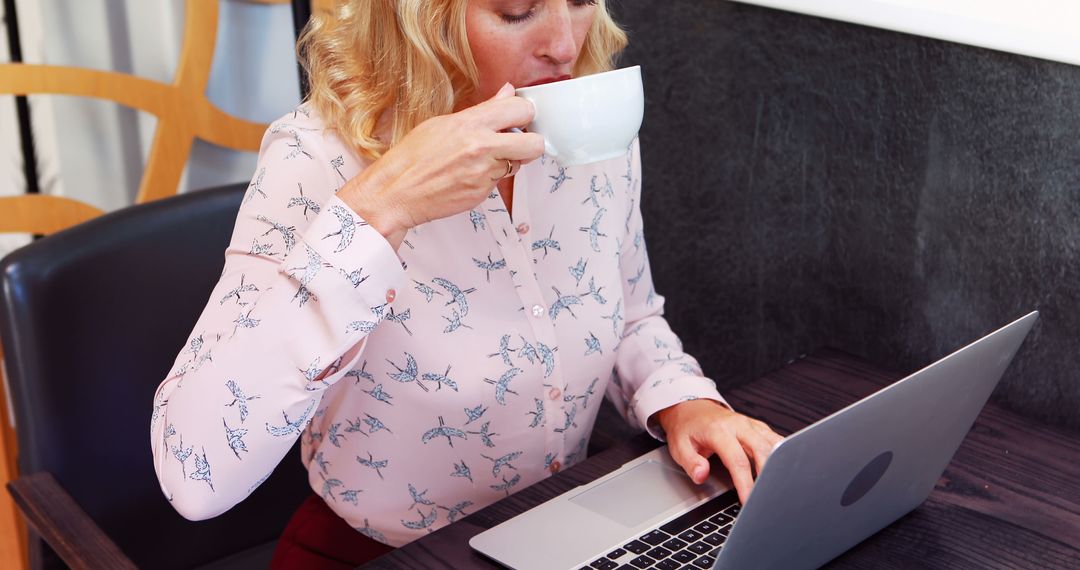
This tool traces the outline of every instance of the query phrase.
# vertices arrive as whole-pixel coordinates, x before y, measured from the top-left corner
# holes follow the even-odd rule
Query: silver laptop
[[[776,446],[745,505],[740,505],[723,468],[714,462],[709,481],[697,487],[671,459],[665,446],[648,453],[597,480],[572,490],[472,538],[469,546],[504,565],[518,570],[564,568],[731,568],[778,569],[814,568],[824,564],[920,505],[929,495],[1038,316],[1037,310],[907,377],[787,437]]]

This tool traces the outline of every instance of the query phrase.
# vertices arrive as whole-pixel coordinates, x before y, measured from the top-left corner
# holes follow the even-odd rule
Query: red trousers
[[[394,548],[369,538],[356,531],[328,507],[321,497],[313,494],[299,507],[290,520],[277,545],[270,566],[272,570],[302,569],[307,570],[341,570],[353,568],[395,549]]]

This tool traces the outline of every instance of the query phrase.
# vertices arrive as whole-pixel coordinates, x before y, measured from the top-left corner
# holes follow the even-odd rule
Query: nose
[[[568,8],[564,2],[557,2],[559,8],[552,10],[543,31],[546,41],[542,42],[537,56],[548,60],[557,65],[566,65],[572,63],[577,56],[578,50],[574,37],[571,16]]]

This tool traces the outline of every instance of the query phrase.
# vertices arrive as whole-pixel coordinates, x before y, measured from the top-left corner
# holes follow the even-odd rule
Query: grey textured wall
[[[642,133],[646,229],[658,291],[668,298],[668,318],[709,374],[725,387],[748,380],[818,346],[832,345],[898,370],[912,371],[1036,307],[1043,316],[995,395],[998,401],[1028,415],[1080,429],[1080,293],[1080,67],[718,0],[670,0],[651,2],[622,0],[613,9],[632,37],[621,65],[642,64],[647,102]]]

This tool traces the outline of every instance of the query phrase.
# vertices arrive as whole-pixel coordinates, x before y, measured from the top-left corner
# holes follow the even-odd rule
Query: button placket
[[[534,344],[541,342],[550,347],[557,346],[554,324],[548,317],[548,310],[544,295],[536,275],[529,236],[532,229],[527,197],[530,188],[542,188],[541,182],[549,173],[538,163],[524,166],[516,176],[512,210],[514,214],[512,219],[507,213],[501,212],[488,216],[489,229],[506,261],[508,269],[515,272],[515,290],[521,303],[526,321],[533,334],[530,342]],[[560,402],[564,381],[559,360],[557,355],[555,371],[547,378],[537,380],[534,396],[546,400],[544,436],[546,452],[561,459],[564,455],[565,434],[553,431],[563,423],[555,419],[562,416]],[[501,202],[501,196],[491,194],[489,198],[492,209],[504,206]],[[562,464],[556,460],[548,469],[560,470]],[[518,239],[501,239],[509,234],[517,234]],[[555,396],[549,396],[553,389]]]

